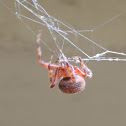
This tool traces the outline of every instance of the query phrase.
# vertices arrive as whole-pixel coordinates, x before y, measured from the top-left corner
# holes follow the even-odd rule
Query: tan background
[[[126,124],[126,77],[126,62],[89,62],[88,64],[89,68],[93,71],[94,77],[90,80],[85,79],[87,83],[86,88],[84,91],[76,95],[67,95],[60,92],[57,86],[53,89],[49,89],[49,82],[48,71],[44,68],[41,67],[38,63],[37,58],[35,41],[36,37],[21,23],[19,19],[11,13],[0,2],[0,126],[120,126],[125,126]],[[47,11],[53,16],[65,22],[67,22],[74,26],[77,29],[92,29],[102,23],[113,17],[126,10],[126,1],[124,0],[63,0],[41,0],[41,2]],[[94,33],[94,40],[98,42],[101,45],[108,49],[111,49],[115,51],[126,52],[126,13],[101,28],[97,29]],[[10,0],[9,2],[4,2],[9,5],[13,4]],[[48,58],[51,55],[47,55]]]

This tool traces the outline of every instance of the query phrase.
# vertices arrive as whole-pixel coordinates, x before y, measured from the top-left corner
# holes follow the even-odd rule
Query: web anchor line
[[[126,61],[126,59],[124,57],[126,57],[126,54],[124,53],[117,52],[109,50],[108,50],[91,39],[80,33],[82,31],[76,30],[73,27],[62,22],[50,15],[48,13],[37,1],[38,0],[32,0],[32,3],[31,3],[26,0],[20,1],[22,0],[16,0],[16,4],[15,5],[19,7],[15,8],[20,10],[17,12],[16,13],[17,16],[21,18],[25,18],[25,19],[29,20],[38,24],[40,24],[47,27],[50,32],[51,35],[56,45],[56,39],[56,38],[53,32],[54,32],[58,33],[61,38],[63,38],[63,42],[65,40],[68,42],[79,51],[84,54],[87,58],[83,58],[83,61]],[[84,38],[84,40],[86,40],[90,43],[103,50],[103,52],[95,55],[93,56],[88,55],[88,53],[87,53],[72,42],[67,36],[69,33],[73,33],[73,34],[78,36]],[[92,32],[103,26],[108,23],[117,18],[121,15],[125,13],[126,11],[125,11],[123,12],[122,12],[100,25],[91,30],[85,30],[85,32]],[[32,14],[39,19],[41,20],[39,21],[37,21],[31,18],[25,16],[21,14],[20,7],[21,6]],[[67,31],[63,30],[59,27],[62,26],[65,28],[70,29]],[[110,57],[106,56],[106,54],[110,54],[117,55]],[[34,8],[33,11],[29,6],[33,7]],[[37,11],[36,13],[34,9],[36,9]],[[122,57],[123,58],[117,56],[124,56]],[[57,46],[57,48],[59,48],[58,44]]]

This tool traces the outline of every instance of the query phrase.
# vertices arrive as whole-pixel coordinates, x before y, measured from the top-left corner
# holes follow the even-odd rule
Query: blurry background
[[[108,62],[110,61],[102,62],[94,62],[90,61],[87,65],[93,72],[93,78],[89,80],[86,78],[86,89],[82,92],[78,94],[74,95],[69,95],[61,93],[57,86],[53,89],[48,88],[50,84],[47,70],[39,65],[37,60],[36,45],[35,41],[36,37],[23,25],[19,19],[0,3],[0,126],[120,126],[118,125],[125,126],[126,124],[126,90],[126,62]],[[51,15],[60,20],[66,22],[70,24],[76,29],[80,30],[85,29],[92,29],[103,23],[109,19],[113,17],[126,10],[126,0],[106,0],[96,0],[98,1],[90,0],[40,0],[43,6]],[[99,44],[108,49],[115,51],[124,52],[126,53],[126,13],[125,13],[119,17],[111,22],[96,30],[93,35],[93,39]],[[14,10],[14,2],[10,1],[6,2],[7,6],[12,5]],[[45,51],[44,56],[49,59],[51,54],[47,55]]]

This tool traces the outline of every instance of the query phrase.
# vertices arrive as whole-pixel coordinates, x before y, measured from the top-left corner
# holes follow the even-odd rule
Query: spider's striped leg
[[[70,59],[77,60],[78,59],[80,64],[82,68],[80,71],[76,66],[75,68],[76,72],[80,74],[80,75],[84,77],[91,78],[92,76],[92,72],[83,62],[81,58],[82,57],[75,56],[71,57],[70,58]],[[81,71],[82,69],[82,73]],[[84,73],[84,74],[83,75],[83,73]]]
[[[52,75],[51,68],[50,70],[50,66],[49,64],[48,68],[50,80],[51,86],[50,84],[50,88],[53,88],[55,86],[56,82],[58,79],[58,74],[59,68],[56,69],[55,74]]]
[[[52,88],[55,86],[55,82],[56,82],[58,78],[58,74],[59,68],[56,68],[55,74],[52,75],[51,69],[50,65],[51,67],[50,63],[51,64],[54,54],[54,52],[53,52],[51,57],[50,60],[48,67],[49,74],[51,86],[49,87]]]
[[[82,70],[85,74],[85,77],[87,77],[87,68],[85,64],[84,66],[84,62],[83,64],[81,57],[78,57],[79,61],[80,65],[81,63]]]
[[[40,44],[41,38],[40,40],[41,35],[40,31],[37,36],[37,38],[36,42],[37,48],[38,60],[40,64],[44,67],[48,68],[48,64],[43,61],[42,58],[41,48]]]
[[[75,77],[75,73],[74,69],[72,65],[69,65],[68,61],[66,57],[62,51],[61,49],[60,52],[61,53],[63,58],[66,63],[66,65],[70,75],[71,75],[72,82],[75,83],[76,83]]]
[[[71,72],[72,76],[71,76],[73,84],[74,83],[76,83],[75,74],[75,72],[73,66],[71,66],[72,70]]]
[[[76,61],[77,61],[78,64],[79,62],[82,68],[82,71],[86,72],[85,71],[86,64],[85,66],[84,63],[82,61],[81,57],[75,56],[69,58],[72,59]]]
[[[82,61],[81,57],[78,57],[79,60],[82,68],[82,72],[83,70],[85,74],[85,77],[90,78],[92,77],[92,71],[85,65],[84,64]]]
[[[74,69],[76,74],[80,75],[80,76],[85,78],[85,73],[83,72],[81,72],[83,71],[79,69],[79,68],[75,66]]]
[[[81,57],[77,56],[72,56],[74,57],[70,57],[70,59],[75,60],[78,64],[79,62],[82,68],[82,70],[84,70],[85,66],[83,62],[82,61]]]
[[[65,62],[68,62],[66,57],[60,48],[60,53],[61,53],[63,58]]]
[[[66,63],[67,67],[68,70],[70,75],[71,75],[72,82],[75,83],[76,83],[75,76],[75,71],[73,66],[68,64],[69,63]]]
[[[40,37],[41,39],[41,33],[39,32],[37,36],[36,44],[37,46],[37,51],[38,57],[38,61],[43,67],[48,68],[49,63],[43,61],[42,58],[42,53],[40,44],[41,40]],[[52,64],[50,64],[50,68],[53,69],[55,69],[59,66]]]

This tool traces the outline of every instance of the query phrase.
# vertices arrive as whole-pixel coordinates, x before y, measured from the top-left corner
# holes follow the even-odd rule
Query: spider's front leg
[[[37,48],[38,61],[43,67],[48,68],[49,64],[49,63],[43,61],[42,58],[42,53],[40,44],[41,40],[40,37],[41,39],[41,34],[39,30],[39,33],[38,33],[36,42]],[[59,67],[58,66],[54,64],[51,64],[50,67],[51,69],[55,69]],[[52,58],[52,57],[51,56],[51,58]]]
[[[40,40],[41,34],[39,30],[39,34],[38,32],[36,43],[37,47],[38,61],[43,67],[48,68],[49,72],[51,86],[49,87],[53,88],[55,86],[55,82],[57,78],[58,75],[57,75],[59,67],[60,66],[54,65],[56,64],[51,64],[51,63],[53,56],[54,55],[52,55],[49,63],[43,61],[42,58],[41,45],[40,47],[41,38]],[[52,69],[56,69],[55,75],[54,73],[52,76],[51,69]]]
[[[80,71],[80,69],[76,67],[74,68],[79,75],[85,78],[91,78],[92,76],[92,72],[83,62],[81,58],[82,57],[74,56],[69,58],[72,59],[76,61],[79,61],[80,64],[82,69]]]
[[[82,71],[84,71],[86,79],[87,78],[92,78],[92,72],[82,61],[81,57],[78,57],[79,60],[82,68]]]

